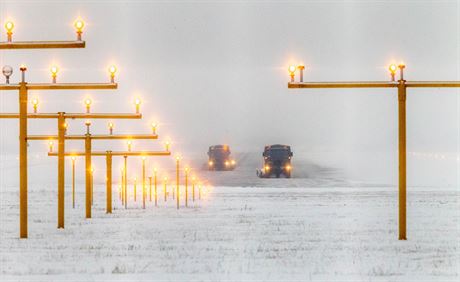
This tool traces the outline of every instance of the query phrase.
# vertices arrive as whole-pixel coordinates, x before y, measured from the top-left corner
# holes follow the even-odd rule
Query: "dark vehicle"
[[[228,170],[232,170],[234,169],[236,164],[235,160],[231,159],[230,154],[230,149],[228,145],[215,145],[209,147],[208,156],[209,156],[208,165],[208,169],[211,170],[224,171]]]
[[[284,145],[276,144],[269,146],[265,146],[263,154],[264,160],[264,166],[262,170],[257,170],[257,175],[261,178],[269,178],[275,175],[277,179],[283,174],[286,178],[290,178],[292,169],[291,163],[291,159],[293,155],[290,146]]]

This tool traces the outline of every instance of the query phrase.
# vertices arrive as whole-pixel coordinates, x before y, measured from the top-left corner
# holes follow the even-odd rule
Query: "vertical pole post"
[[[180,200],[179,189],[179,184],[180,178],[179,180],[180,175],[179,170],[180,167],[179,162],[179,158],[177,158],[176,161],[176,201],[177,209],[179,209]]]
[[[158,172],[154,171],[154,194],[155,202],[155,206],[157,206],[157,173]]]
[[[145,159],[142,159],[142,187],[143,203],[143,209],[145,209],[146,192],[145,177]]]
[[[91,197],[90,195],[91,206],[93,206],[93,170],[91,167],[90,176],[90,183],[91,183],[90,187],[91,193],[90,192]]]
[[[124,194],[125,204],[125,209],[127,209],[127,204],[128,200],[127,193],[127,156],[124,156],[124,185],[125,183],[124,187],[125,187],[124,193],[126,194]]]
[[[188,207],[188,171],[186,168],[185,173],[185,207]]]
[[[167,182],[166,184],[167,180],[165,178],[164,183],[164,192],[163,190],[164,194],[164,202],[168,201],[167,200],[167,187],[166,189]]]
[[[58,228],[64,228],[64,208],[65,200],[64,202],[65,189],[64,184],[65,186],[65,118],[63,112],[59,112],[58,115]]]
[[[152,177],[148,177],[149,179],[149,200],[151,203],[152,199]]]
[[[137,196],[136,198],[137,192],[136,187],[137,189],[136,185],[137,187],[136,183],[137,185],[137,180],[138,179],[134,178],[134,188],[133,186],[134,190],[134,199],[135,203],[137,200]]]
[[[406,85],[406,81],[401,78],[399,81],[398,90],[398,120],[399,142],[399,240],[407,240],[406,233]]]
[[[112,153],[111,151],[107,151],[106,158],[106,170],[107,176],[106,199],[106,213],[112,213]]]
[[[72,207],[75,208],[75,157],[72,157]]]
[[[91,136],[88,132],[85,136],[85,194],[86,218],[91,218],[91,170],[92,166],[91,161]]]
[[[124,206],[124,169],[122,169],[121,174],[121,185],[120,198],[122,202],[122,206]]]
[[[195,200],[195,181],[193,181],[192,184],[192,197],[194,203]]]
[[[28,180],[27,171],[27,114],[28,94],[27,85],[24,79],[24,70],[21,84],[20,82],[19,97],[19,158],[20,190],[19,192],[20,196],[20,238],[28,238],[28,187],[27,178]]]

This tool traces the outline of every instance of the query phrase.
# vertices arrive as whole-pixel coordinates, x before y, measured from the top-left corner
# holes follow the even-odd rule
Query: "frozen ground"
[[[171,200],[157,208],[150,206],[145,210],[133,205],[127,210],[121,209],[116,195],[114,214],[104,214],[104,185],[96,186],[94,219],[84,220],[83,192],[77,194],[77,208],[71,209],[69,196],[66,200],[66,229],[56,230],[56,193],[52,189],[31,185],[29,201],[29,240],[18,240],[18,193],[13,187],[1,187],[0,263],[1,281],[136,281],[145,280],[168,281],[189,281],[196,280],[217,281],[274,280],[291,281],[296,280],[311,281],[459,281],[460,263],[460,226],[459,191],[452,189],[410,187],[408,198],[408,241],[397,241],[397,195],[395,187],[316,187],[314,180],[305,180],[304,187],[270,188],[215,187],[206,195],[206,199],[188,208],[176,210]],[[281,179],[266,183],[286,187],[289,180]]]

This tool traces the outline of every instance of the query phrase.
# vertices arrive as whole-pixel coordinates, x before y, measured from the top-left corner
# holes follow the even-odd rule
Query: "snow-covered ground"
[[[1,187],[0,266],[0,281],[130,281],[151,280],[162,281],[223,280],[294,281],[459,281],[460,263],[460,192],[454,189],[408,187],[408,241],[397,241],[397,189],[393,187],[337,186],[330,188],[306,179],[303,188],[298,178],[295,187],[284,188],[291,180],[266,180],[266,184],[278,187],[215,187],[206,194],[204,200],[191,203],[192,207],[176,210],[172,199],[156,208],[149,202],[147,209],[142,210],[139,200],[125,211],[114,191],[115,207],[113,214],[105,214],[104,185],[95,186],[94,219],[84,220],[84,188],[79,184],[76,208],[72,210],[70,192],[66,199],[66,226],[64,230],[56,230],[56,190],[31,184],[29,196],[29,240],[18,240],[18,188]]]

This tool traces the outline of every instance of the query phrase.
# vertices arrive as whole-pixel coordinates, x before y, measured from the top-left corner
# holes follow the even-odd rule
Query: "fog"
[[[341,90],[287,90],[287,65],[302,62],[307,66],[305,79],[313,81],[370,80],[389,80],[387,65],[403,61],[407,65],[405,74],[406,80],[460,80],[460,1],[193,1],[0,1],[1,41],[5,40],[2,26],[6,18],[15,21],[14,40],[68,40],[74,38],[73,21],[80,15],[86,22],[83,37],[87,42],[86,49],[0,51],[0,64],[14,66],[13,83],[19,80],[18,67],[22,62],[28,66],[27,82],[50,82],[49,66],[54,62],[60,66],[58,82],[108,82],[107,67],[114,62],[118,67],[117,80],[120,88],[116,91],[102,91],[32,92],[30,97],[40,96],[40,112],[84,112],[83,98],[90,96],[93,100],[92,112],[134,112],[133,97],[142,97],[142,121],[115,121],[116,133],[149,133],[151,120],[159,121],[160,142],[135,142],[135,148],[161,149],[163,140],[171,139],[174,150],[198,163],[205,160],[207,146],[227,142],[234,152],[261,152],[264,145],[278,143],[291,145],[296,157],[340,169],[346,178],[397,184],[397,94],[395,90]],[[456,89],[409,89],[407,104],[408,185],[460,185],[460,91]],[[10,173],[16,167],[17,145],[17,120],[0,120],[0,142],[3,184],[7,179],[17,180],[16,172]],[[17,112],[17,95],[13,92],[0,91],[0,112]],[[31,120],[29,134],[56,134],[56,122]],[[28,147],[32,155],[46,159],[46,142],[35,142]],[[83,121],[69,121],[69,134],[79,134],[84,132]],[[92,133],[106,133],[107,121],[93,121]],[[113,142],[112,150],[125,148],[124,142]],[[107,143],[94,144],[95,149],[107,149]],[[69,148],[82,148],[82,144],[69,142]]]

